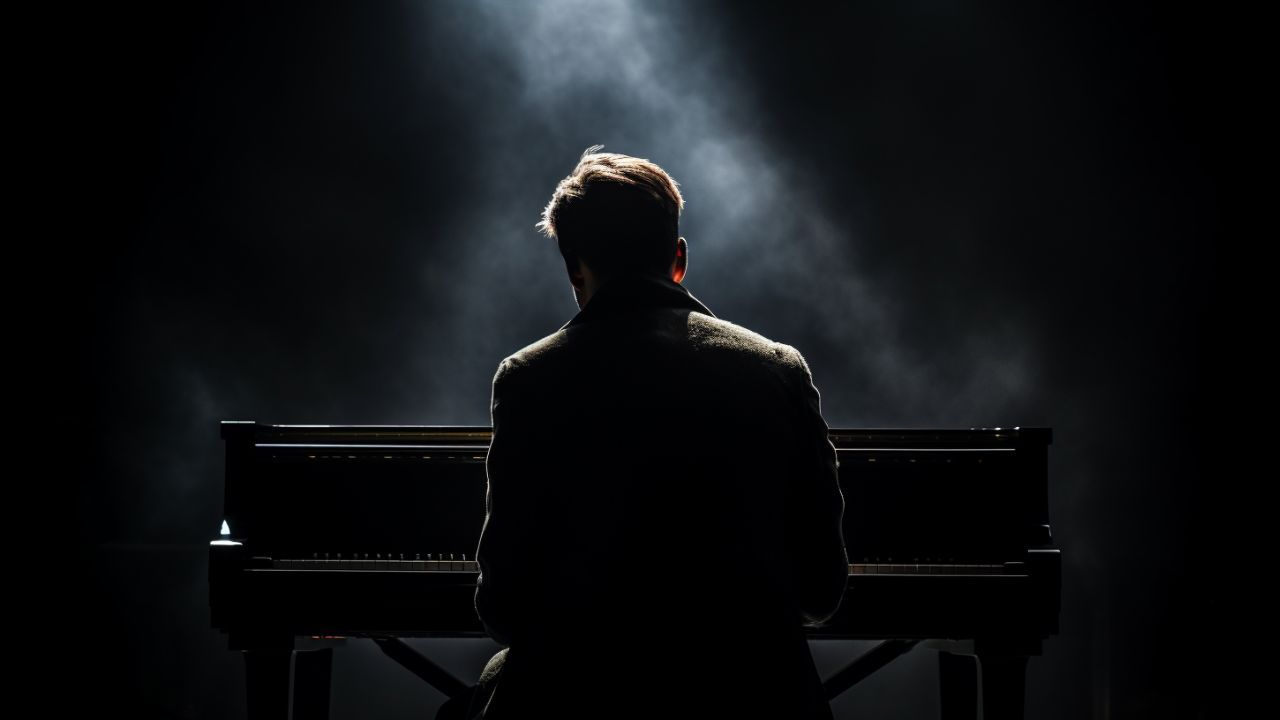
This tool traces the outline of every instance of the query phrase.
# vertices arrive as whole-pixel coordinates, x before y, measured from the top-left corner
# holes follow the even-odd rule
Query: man
[[[823,622],[836,611],[848,578],[836,457],[808,366],[798,351],[718,318],[681,285],[688,268],[688,245],[677,229],[683,201],[675,182],[657,164],[593,147],[556,189],[538,226],[558,244],[580,312],[558,331],[502,360],[493,381],[486,521],[476,555],[481,571],[475,599],[478,614],[493,639],[508,647],[487,667],[479,697],[486,718],[749,717],[831,717],[801,626]]]

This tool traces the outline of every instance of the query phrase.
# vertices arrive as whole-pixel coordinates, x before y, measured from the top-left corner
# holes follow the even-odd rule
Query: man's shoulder
[[[804,362],[800,352],[791,345],[774,341],[759,333],[730,321],[696,312],[689,312],[686,325],[689,345],[699,350],[741,355],[786,367],[799,368]],[[558,357],[573,352],[578,335],[585,328],[571,327],[556,331],[515,351],[503,359],[502,364],[510,371],[551,362]]]
[[[790,345],[774,341],[757,332],[723,319],[709,316],[699,313],[690,313],[688,324],[690,343],[702,350],[746,356],[768,365],[774,365],[781,369],[800,369],[805,364],[799,350]]]
[[[545,363],[554,357],[558,352],[562,352],[569,344],[569,333],[563,328],[517,350],[504,358],[499,367],[500,371],[512,372],[522,368],[536,366]]]

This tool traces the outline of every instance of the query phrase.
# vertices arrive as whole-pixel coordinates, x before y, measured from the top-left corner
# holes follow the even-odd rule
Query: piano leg
[[[297,651],[294,659],[293,720],[328,720],[330,707],[331,675],[333,651],[331,647],[317,650]]]
[[[332,648],[310,651],[295,651],[284,649],[265,649],[245,650],[247,703],[249,720],[316,720],[327,720],[329,716],[332,660]],[[290,713],[290,691],[292,683],[292,717]]]
[[[247,717],[251,720],[287,720],[289,708],[290,672],[292,650],[280,649],[244,650],[246,674]]]
[[[938,652],[941,710],[941,720],[977,720],[978,702],[978,674],[977,659],[973,656],[942,651]]]
[[[988,654],[979,653],[978,658],[981,674],[983,716],[984,720],[1022,720],[1024,712],[1025,698],[1025,671],[1028,658],[1024,655]]]

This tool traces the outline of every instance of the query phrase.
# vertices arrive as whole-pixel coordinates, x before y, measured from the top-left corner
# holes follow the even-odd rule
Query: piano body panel
[[[841,606],[835,615],[822,627],[808,629],[808,635],[819,638],[880,639],[970,639],[982,637],[1016,636],[1043,639],[1057,633],[1057,608],[1044,604],[1049,578],[1033,575],[1005,576],[1000,575],[944,576],[899,575],[861,576],[851,575]]]
[[[286,570],[285,559],[459,559],[476,548],[484,518],[485,458],[492,431],[480,426],[313,426],[223,422],[221,431],[226,443],[225,515],[233,544],[210,547],[210,601],[213,626],[230,633],[247,628],[272,628],[298,635],[474,636],[483,633],[473,607],[474,573]],[[850,562],[893,565],[986,563],[1007,564],[1009,576],[852,574],[840,611],[825,627],[808,630],[813,637],[884,638],[963,638],[992,633],[1044,638],[1057,632],[1061,574],[1059,553],[1052,545],[1047,505],[1047,451],[1052,432],[1043,428],[1002,429],[833,429],[830,435],[840,462],[840,482],[846,499],[845,534]]]
[[[241,433],[228,441],[226,521],[236,537],[248,539],[258,554],[282,557],[310,557],[316,553],[347,553],[431,555],[474,553],[483,521],[485,489],[484,463],[490,434],[459,427],[451,432],[372,429],[360,432],[321,428],[306,433],[294,426],[268,426],[258,434]]]
[[[231,568],[232,562],[219,563],[229,574],[210,578],[219,590],[212,613],[213,626],[224,631],[256,627],[282,629],[295,636],[335,635],[340,636],[479,636],[485,633],[474,611],[476,573],[420,573],[396,571],[321,571]]]
[[[295,636],[333,635],[350,636],[395,635],[405,637],[480,636],[485,634],[474,612],[475,573],[433,573],[390,571],[313,571],[241,569],[232,576],[215,579],[219,591],[213,603],[213,626],[223,630],[256,626],[287,629]],[[1058,632],[1055,577],[1050,574],[929,576],[909,575],[851,576],[840,609],[825,626],[805,629],[811,637],[831,639],[958,639],[1017,635],[1044,639]],[[688,632],[695,637],[700,629],[691,625]]]

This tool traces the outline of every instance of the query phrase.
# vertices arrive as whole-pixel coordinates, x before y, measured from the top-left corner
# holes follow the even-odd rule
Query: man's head
[[[619,154],[597,152],[603,146],[597,145],[587,149],[572,173],[559,183],[537,226],[547,235],[556,240],[580,306],[584,306],[597,287],[612,277],[634,274],[656,274],[681,282],[687,268],[687,243],[679,235],[679,216],[684,203],[675,181],[659,166],[647,160]]]

